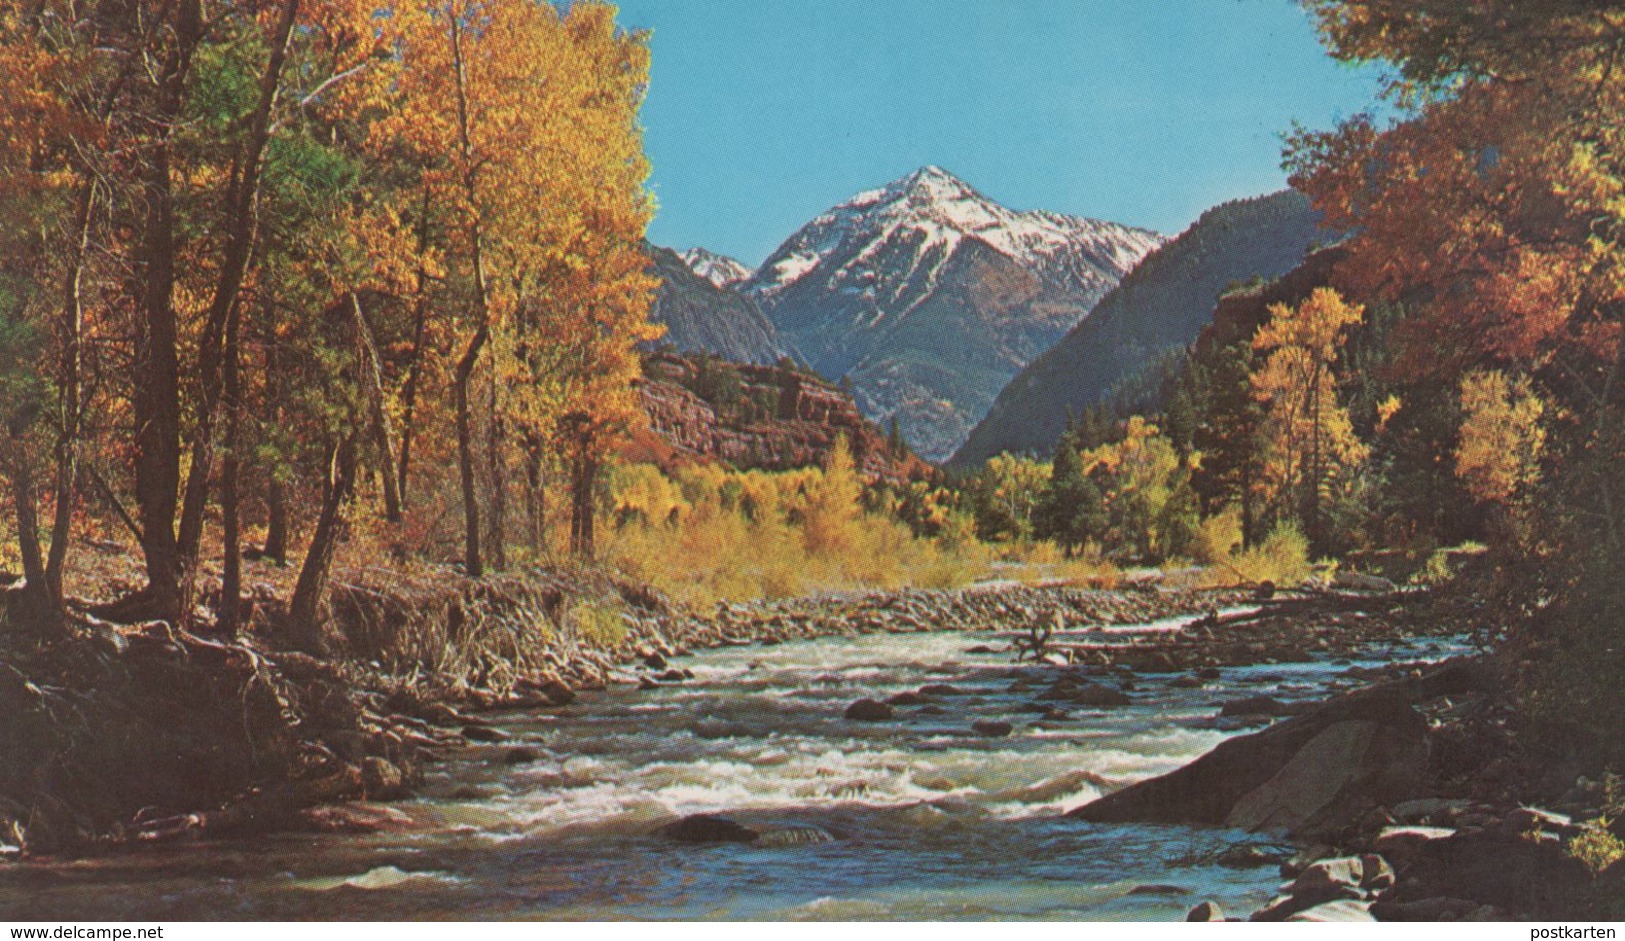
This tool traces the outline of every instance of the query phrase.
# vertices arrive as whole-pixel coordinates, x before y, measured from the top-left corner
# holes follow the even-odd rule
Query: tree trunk
[[[487,455],[490,493],[490,531],[488,540],[489,552],[493,568],[501,570],[506,568],[506,520],[505,429],[500,411],[498,370],[493,362],[491,373]]]
[[[148,585],[123,613],[179,621],[183,606],[180,588],[181,561],[175,528],[180,471],[180,395],[177,318],[173,302],[176,254],[169,129],[180,125],[186,79],[202,29],[200,0],[180,0],[175,6],[172,46],[159,77],[153,122],[160,130],[147,158],[141,184],[145,213],[134,267],[140,280],[141,327],[138,337],[133,416],[136,430],[135,493],[138,504]]]
[[[220,268],[198,355],[201,402],[191,448],[191,467],[187,479],[179,532],[179,547],[184,565],[189,569],[197,557],[208,494],[208,481],[213,462],[213,426],[220,395],[223,353],[221,343],[247,273],[258,228],[257,208],[264,151],[269,140],[272,115],[280,87],[280,79],[301,0],[284,0],[266,69],[261,75],[259,98],[248,122],[248,135],[235,161],[227,203],[225,243]]]
[[[455,397],[459,468],[464,514],[465,542],[464,567],[470,577],[481,578],[484,572],[481,550],[480,512],[475,476],[472,433],[472,419],[469,398],[469,388],[474,367],[488,335],[488,326],[481,321],[455,371]]]
[[[577,432],[572,463],[571,494],[571,549],[574,554],[590,559],[595,553],[595,533],[594,492],[599,466],[592,440],[592,433],[587,423],[583,422]]]
[[[546,499],[543,469],[544,452],[540,443],[526,439],[526,510],[528,526],[528,544],[535,558],[540,558],[545,551]]]
[[[63,597],[62,585],[78,488],[79,437],[83,410],[82,394],[83,332],[84,321],[83,276],[85,260],[88,253],[95,200],[95,183],[87,178],[82,184],[77,209],[77,236],[64,286],[59,375],[59,417],[55,456],[54,510],[50,547],[45,570],[45,586],[54,607],[60,609]]]
[[[277,466],[268,466],[264,469],[267,476],[264,500],[267,513],[267,532],[263,555],[281,565],[286,565],[289,536],[287,494]],[[282,418],[282,382],[280,349],[274,334],[267,338],[265,364],[265,395],[266,401],[265,422],[269,428],[279,428]]]
[[[11,481],[19,548],[24,571],[25,585],[22,596],[27,620],[36,623],[53,618],[58,609],[53,603],[40,545],[34,474],[28,447],[23,431],[13,429],[7,446],[8,458],[6,470]]]
[[[241,626],[243,615],[241,596],[241,548],[239,491],[241,435],[240,316],[235,310],[228,320],[225,348],[223,407],[226,421],[221,486],[221,506],[223,521],[222,593],[217,613],[217,628],[228,634],[235,634]]]
[[[470,133],[460,16],[450,16],[450,35],[455,71],[459,142],[463,165],[462,184],[470,212],[472,262],[476,290],[475,331],[455,371],[456,419],[465,528],[465,568],[470,577],[480,578],[484,573],[481,545],[480,516],[474,471],[473,434],[470,396],[472,377],[481,352],[490,335],[490,304],[483,255],[483,241],[478,199],[477,170]]]
[[[416,293],[414,301],[414,323],[412,347],[402,394],[403,407],[400,455],[397,488],[403,508],[409,503],[409,470],[416,415],[415,411],[426,335],[428,304],[428,274],[421,262],[416,275]],[[420,259],[428,250],[428,237],[429,192],[425,186],[418,229],[418,251]]]
[[[267,535],[263,555],[281,565],[287,565],[288,525],[287,500],[284,484],[275,476],[274,470],[267,484],[265,501],[267,506]]]
[[[294,644],[315,655],[323,651],[320,610],[343,521],[343,506],[353,488],[357,462],[357,436],[352,432],[333,448],[321,509],[309,549],[304,560],[289,607],[289,620]]]
[[[358,296],[352,291],[350,297],[358,340],[359,351],[363,360],[360,371],[366,381],[371,434],[382,484],[386,521],[393,525],[402,521],[402,503],[393,452],[393,435],[385,405],[381,359]]]

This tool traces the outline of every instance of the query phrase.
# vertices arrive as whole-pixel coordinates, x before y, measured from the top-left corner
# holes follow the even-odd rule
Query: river
[[[1092,825],[1065,819],[1063,813],[1099,795],[1101,782],[1128,782],[1170,770],[1212,748],[1228,734],[1212,727],[1217,702],[1245,694],[1303,701],[1349,685],[1347,660],[1234,668],[1201,689],[1171,686],[1172,676],[1138,678],[1130,707],[1071,710],[1065,721],[1017,711],[1061,671],[1056,667],[1015,666],[1007,654],[970,654],[969,647],[1000,642],[988,634],[943,632],[816,640],[716,650],[673,661],[696,675],[692,682],[643,693],[626,688],[588,695],[563,711],[493,717],[510,739],[468,749],[432,769],[417,798],[399,806],[410,827],[371,835],[288,835],[154,848],[84,860],[0,867],[0,919],[154,920],[173,919],[1101,919],[1175,919],[1203,898],[1242,914],[1267,901],[1278,879],[1273,867],[1230,869],[1213,861],[1224,848],[1258,838],[1213,828]],[[829,842],[768,846],[673,843],[653,833],[662,824],[695,812],[721,814],[753,827],[815,826],[837,838]],[[941,714],[901,707],[894,722],[844,721],[844,707],[859,697],[883,698],[930,683],[950,683],[968,695],[936,698]],[[1351,665],[1445,657],[1457,647],[1428,638],[1400,648],[1370,649]],[[976,719],[1004,719],[1016,725],[1009,737],[987,739],[969,732]],[[536,761],[508,763],[518,747],[529,748]]]

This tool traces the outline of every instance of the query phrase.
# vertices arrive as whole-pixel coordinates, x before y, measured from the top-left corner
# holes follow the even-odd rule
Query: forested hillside
[[[1065,429],[1069,418],[1104,400],[1120,384],[1131,381],[1167,353],[1189,345],[1209,320],[1220,293],[1238,282],[1276,277],[1298,264],[1311,244],[1327,238],[1304,195],[1288,191],[1225,204],[1205,212],[1188,230],[1149,255],[1073,329],[1012,379],[950,463],[969,468],[999,453],[1047,453]]]

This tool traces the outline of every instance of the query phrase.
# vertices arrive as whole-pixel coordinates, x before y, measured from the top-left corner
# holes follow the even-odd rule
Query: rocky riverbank
[[[289,649],[280,630],[275,582],[253,583],[255,628],[237,637],[212,634],[206,620],[189,630],[162,623],[116,625],[93,618],[88,600],[64,631],[44,633],[13,623],[0,642],[0,754],[0,859],[285,828],[364,829],[389,817],[378,808],[310,809],[339,802],[388,800],[410,791],[424,767],[456,748],[491,737],[483,710],[562,708],[583,692],[622,682],[650,687],[685,681],[665,660],[689,651],[721,646],[883,632],[1004,628],[1023,632],[1035,623],[1117,624],[1199,613],[1235,602],[1236,593],[1139,591],[1110,592],[1000,585],[963,590],[872,593],[721,607],[704,615],[681,610],[645,587],[595,570],[536,569],[471,580],[448,568],[345,570],[334,575],[327,635],[319,655]],[[8,597],[0,591],[0,622]]]
[[[1279,864],[1284,881],[1279,896],[1249,917],[1255,921],[1404,921],[1617,919],[1625,896],[1625,866],[1614,865],[1623,853],[1619,781],[1539,765],[1509,741],[1501,699],[1505,679],[1494,658],[1461,658],[1424,670],[1406,670],[1364,689],[1338,696],[1253,734],[1237,737],[1175,772],[1117,791],[1072,812],[1079,819],[1098,822],[1203,823],[1273,833],[1295,841],[1300,851]],[[1191,910],[1190,920],[1222,920],[1225,915],[1210,903]]]
[[[1032,688],[1032,722],[1073,709],[1114,708],[1132,696],[1136,679],[1199,688],[1221,666],[1346,656],[1371,643],[1402,640],[1417,631],[1416,597],[1352,596],[1257,600],[1249,592],[1172,590],[1151,583],[1124,590],[985,585],[952,591],[895,591],[721,606],[704,614],[682,611],[645,588],[601,573],[537,570],[468,581],[450,570],[344,572],[333,587],[329,648],[321,658],[280,649],[274,618],[246,638],[214,638],[152,625],[123,628],[88,622],[76,637],[0,651],[10,669],[0,693],[24,720],[8,725],[4,749],[45,756],[29,773],[0,781],[1,811],[14,855],[288,828],[363,830],[391,824],[389,809],[372,803],[410,792],[422,768],[464,745],[502,737],[481,714],[491,710],[547,710],[568,705],[582,693],[621,683],[650,688],[691,682],[670,660],[701,649],[815,638],[951,630],[996,632],[1000,640],[977,651],[995,661],[1006,658],[1032,684],[1041,670],[1051,682]],[[1220,729],[1256,725],[1295,706],[1244,699],[1213,721]],[[127,787],[128,769],[145,763],[147,784]],[[1121,632],[1112,627],[1151,622],[1157,630]],[[922,703],[880,703],[886,709],[932,707]],[[1010,734],[989,722],[977,734]]]

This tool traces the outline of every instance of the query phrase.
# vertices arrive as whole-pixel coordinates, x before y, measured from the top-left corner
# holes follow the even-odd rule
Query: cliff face
[[[899,481],[930,472],[928,466],[909,453],[892,454],[885,435],[863,418],[851,396],[813,376],[789,369],[657,353],[645,357],[644,377],[636,383],[652,435],[673,454],[708,457],[747,469],[781,470],[822,465],[839,437],[845,436],[860,473],[866,478]]]

